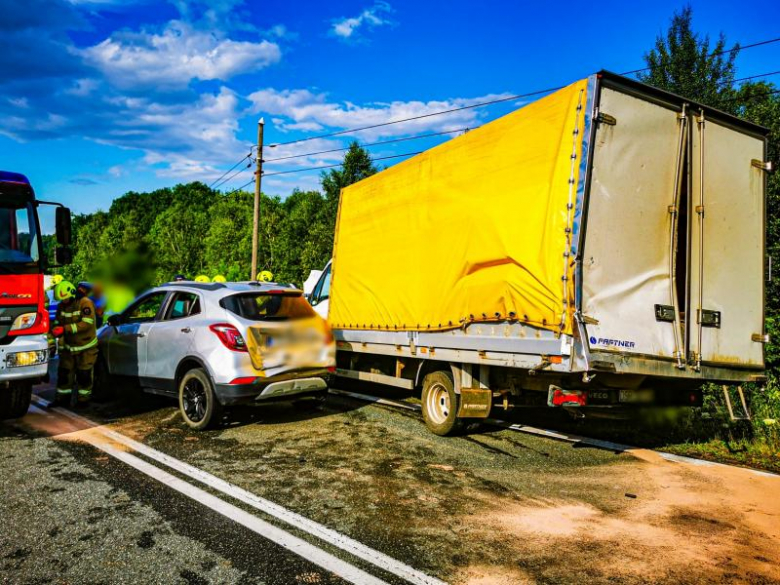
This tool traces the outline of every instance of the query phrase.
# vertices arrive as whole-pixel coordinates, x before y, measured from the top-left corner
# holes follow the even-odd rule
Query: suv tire
[[[191,428],[198,431],[207,429],[219,420],[219,415],[221,408],[215,394],[213,385],[206,371],[202,368],[195,368],[186,372],[179,383],[178,393],[179,401],[179,409],[186,424]]]

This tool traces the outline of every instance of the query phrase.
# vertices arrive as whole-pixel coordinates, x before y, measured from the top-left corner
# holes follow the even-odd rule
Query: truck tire
[[[186,372],[179,383],[179,407],[183,418],[187,425],[194,430],[204,430],[214,425],[219,419],[221,408],[215,394],[213,385],[207,372],[202,368],[195,368]]]
[[[10,382],[8,389],[0,389],[0,420],[20,418],[24,416],[27,412],[31,402],[32,390],[32,382],[23,380]]]
[[[463,430],[463,421],[457,417],[460,401],[460,397],[455,391],[452,374],[447,371],[436,371],[426,375],[423,382],[422,399],[422,412],[427,428],[436,435],[445,436],[456,434]]]

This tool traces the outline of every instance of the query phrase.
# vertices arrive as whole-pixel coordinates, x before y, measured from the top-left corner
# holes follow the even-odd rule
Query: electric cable
[[[214,185],[222,180],[222,178],[232,171],[245,160],[252,156],[252,151],[255,147],[254,145],[250,150],[249,154],[246,155],[236,163],[229,169],[218,178],[209,185],[209,188],[214,188]],[[221,183],[224,184],[225,180]]]
[[[420,115],[366,126],[333,132],[269,145],[269,149],[281,146],[347,134],[386,126],[464,110],[476,108],[538,95],[561,89],[566,86],[559,86],[550,88],[496,99]],[[740,51],[773,43],[780,42],[780,37],[770,39],[742,46],[738,48],[713,52],[707,56],[711,57],[735,50]],[[621,73],[621,75],[630,75],[651,69],[651,66]]]
[[[415,136],[392,139],[370,143],[358,144],[362,148],[372,147],[374,146],[420,139],[439,136],[461,132],[467,132],[476,128],[463,127],[459,129],[425,134]],[[337,148],[301,154],[280,157],[272,159],[264,159],[264,163],[268,163],[316,155],[349,150],[350,147]]]

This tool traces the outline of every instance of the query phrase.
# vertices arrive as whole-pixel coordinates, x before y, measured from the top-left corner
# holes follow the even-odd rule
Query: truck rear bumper
[[[590,371],[594,373],[605,372],[639,375],[651,377],[706,382],[739,383],[748,382],[760,382],[765,380],[764,370],[761,366],[747,365],[736,365],[702,364],[701,371],[696,371],[692,366],[688,365],[683,369],[678,368],[675,361],[613,353],[601,352],[593,352],[590,357]]]
[[[0,382],[27,379],[37,379],[42,378],[47,374],[48,366],[48,343],[45,335],[34,335],[30,336],[18,336],[8,345],[0,346]],[[26,352],[42,352],[46,352],[46,360],[36,365],[26,366],[9,367],[8,363],[8,359],[11,354]]]

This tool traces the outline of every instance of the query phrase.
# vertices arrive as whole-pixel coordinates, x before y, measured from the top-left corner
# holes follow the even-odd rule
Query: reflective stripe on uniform
[[[83,318],[82,317],[82,321],[90,324],[94,324],[94,320],[90,318],[85,318],[87,317]]]
[[[56,394],[71,394],[73,390],[69,389],[63,389],[57,388],[56,392],[58,393]]]
[[[80,346],[72,346],[66,345],[64,348],[73,353],[79,352],[90,348],[96,346],[98,342],[97,338],[94,338],[93,340],[84,345]]]
[[[66,318],[77,316],[81,314],[81,311],[71,312],[66,312],[62,311],[64,312],[60,312],[60,316],[63,317],[68,317]]]
[[[78,328],[76,324],[74,323],[75,324],[70,324],[71,330],[74,334],[78,332]]]
[[[92,391],[91,390],[87,390],[79,389],[78,392],[79,395],[83,396],[87,396],[91,395]]]

